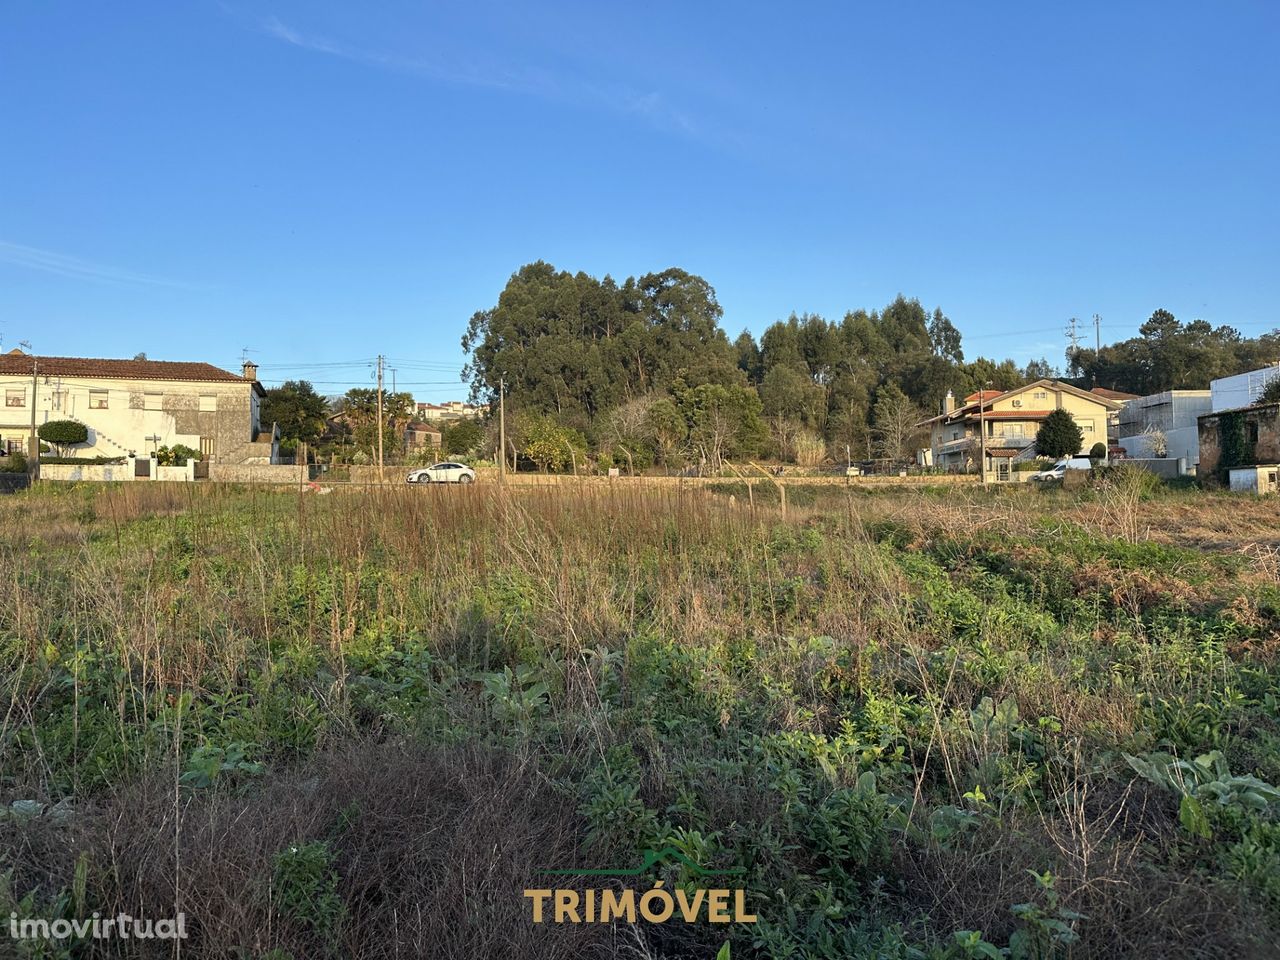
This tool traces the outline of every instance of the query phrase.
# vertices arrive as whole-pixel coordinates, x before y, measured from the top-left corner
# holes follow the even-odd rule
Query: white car
[[[1067,470],[1092,470],[1093,462],[1087,457],[1072,457],[1062,459],[1046,470],[1033,474],[1030,479],[1034,481],[1045,481],[1062,479]]]
[[[476,477],[475,471],[466,465],[454,462],[441,462],[428,467],[421,468],[408,473],[407,482],[412,483],[452,483],[469,484],[475,481]]]

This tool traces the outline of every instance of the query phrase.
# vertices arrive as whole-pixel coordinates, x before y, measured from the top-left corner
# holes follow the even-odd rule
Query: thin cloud
[[[555,92],[546,76],[531,72],[522,73],[494,67],[472,65],[464,66],[437,59],[405,57],[343,44],[326,37],[300,32],[273,16],[261,24],[261,30],[265,35],[302,49],[331,56],[365,65],[457,84],[546,95]]]
[[[324,36],[303,33],[273,16],[259,24],[264,35],[298,48],[372,67],[449,83],[498,90],[556,101],[595,104],[615,112],[636,116],[658,129],[691,137],[700,136],[699,126],[688,114],[673,107],[657,92],[641,94],[625,88],[595,84],[588,81],[566,82],[544,71],[533,69],[517,69],[491,63],[457,63],[441,58],[406,57],[344,44]]]
[[[129,285],[163,287],[179,289],[195,289],[194,285],[159,277],[137,273],[47,250],[9,242],[0,241],[0,262],[70,278],[95,282]]]

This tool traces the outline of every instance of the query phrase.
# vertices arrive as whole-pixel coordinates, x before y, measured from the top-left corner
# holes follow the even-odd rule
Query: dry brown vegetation
[[[1010,956],[1264,956],[1277,931],[1280,890],[1268,885],[1275,807],[1209,809],[1210,837],[1187,832],[1177,791],[1137,777],[1121,755],[1223,753],[1233,775],[1280,781],[1278,529],[1264,501],[1142,488],[1082,492],[792,488],[785,515],[764,489],[616,486],[455,490],[388,487],[314,494],[196,485],[126,484],[116,488],[44,489],[2,500],[0,801],[27,812],[0,817],[0,895],[31,916],[91,908],[194,918],[182,956],[713,956],[727,934],[737,956],[968,956],[956,932],[973,931]],[[551,865],[627,865],[668,844],[707,866],[744,865],[762,923],[753,928],[532,926],[520,890]]]

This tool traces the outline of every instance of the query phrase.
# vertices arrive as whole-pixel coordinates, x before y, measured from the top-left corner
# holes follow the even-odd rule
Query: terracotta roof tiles
[[[229,382],[249,382],[244,377],[203,362],[191,362],[32,356],[14,351],[0,355],[0,375],[31,375],[34,362],[40,375],[72,377],[143,380]]]

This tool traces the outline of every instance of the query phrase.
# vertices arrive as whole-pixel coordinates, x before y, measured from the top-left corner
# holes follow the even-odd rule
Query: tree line
[[[986,384],[1004,390],[1056,372],[1044,359],[1022,367],[1009,360],[965,359],[959,331],[939,308],[929,313],[919,301],[900,296],[881,310],[853,310],[836,322],[808,313],[774,323],[757,339],[746,331],[731,341],[722,327],[723,312],[708,281],[678,268],[617,281],[561,271],[542,261],[522,267],[508,282],[494,307],[473,314],[463,341],[472,401],[494,405],[503,386],[511,416],[508,456],[522,454],[541,467],[560,469],[590,455],[602,463],[636,469],[694,464],[716,470],[725,460],[760,456],[813,465],[827,458],[910,458],[921,439],[920,420],[939,410],[948,389],[962,397]]]
[[[919,422],[939,412],[948,390],[959,399],[983,387],[1005,391],[1040,378],[1058,377],[1081,387],[1101,386],[1139,394],[1208,386],[1209,379],[1263,366],[1280,358],[1280,331],[1249,340],[1232,328],[1196,320],[1186,324],[1158,309],[1133,339],[1067,354],[1065,371],[1042,359],[1026,364],[964,355],[961,333],[944,312],[900,295],[881,309],[853,309],[836,321],[805,313],[776,321],[757,338],[745,330],[731,341],[723,326],[723,311],[709,282],[678,267],[617,281],[561,271],[542,261],[525,265],[510,278],[493,307],[474,313],[462,338],[471,400],[496,411],[500,388],[507,400],[507,458],[552,470],[574,469],[587,462],[633,470],[694,465],[717,471],[724,461],[760,457],[814,466],[825,459],[909,459],[926,439]],[[285,439],[369,451],[377,447],[376,395],[366,387],[350,391],[336,404],[327,404],[304,381],[269,390],[261,419],[279,422]],[[444,452],[492,456],[499,440],[495,415],[484,423],[457,427]],[[411,413],[412,397],[384,397],[384,447],[395,450]],[[331,414],[343,412],[336,428]]]

